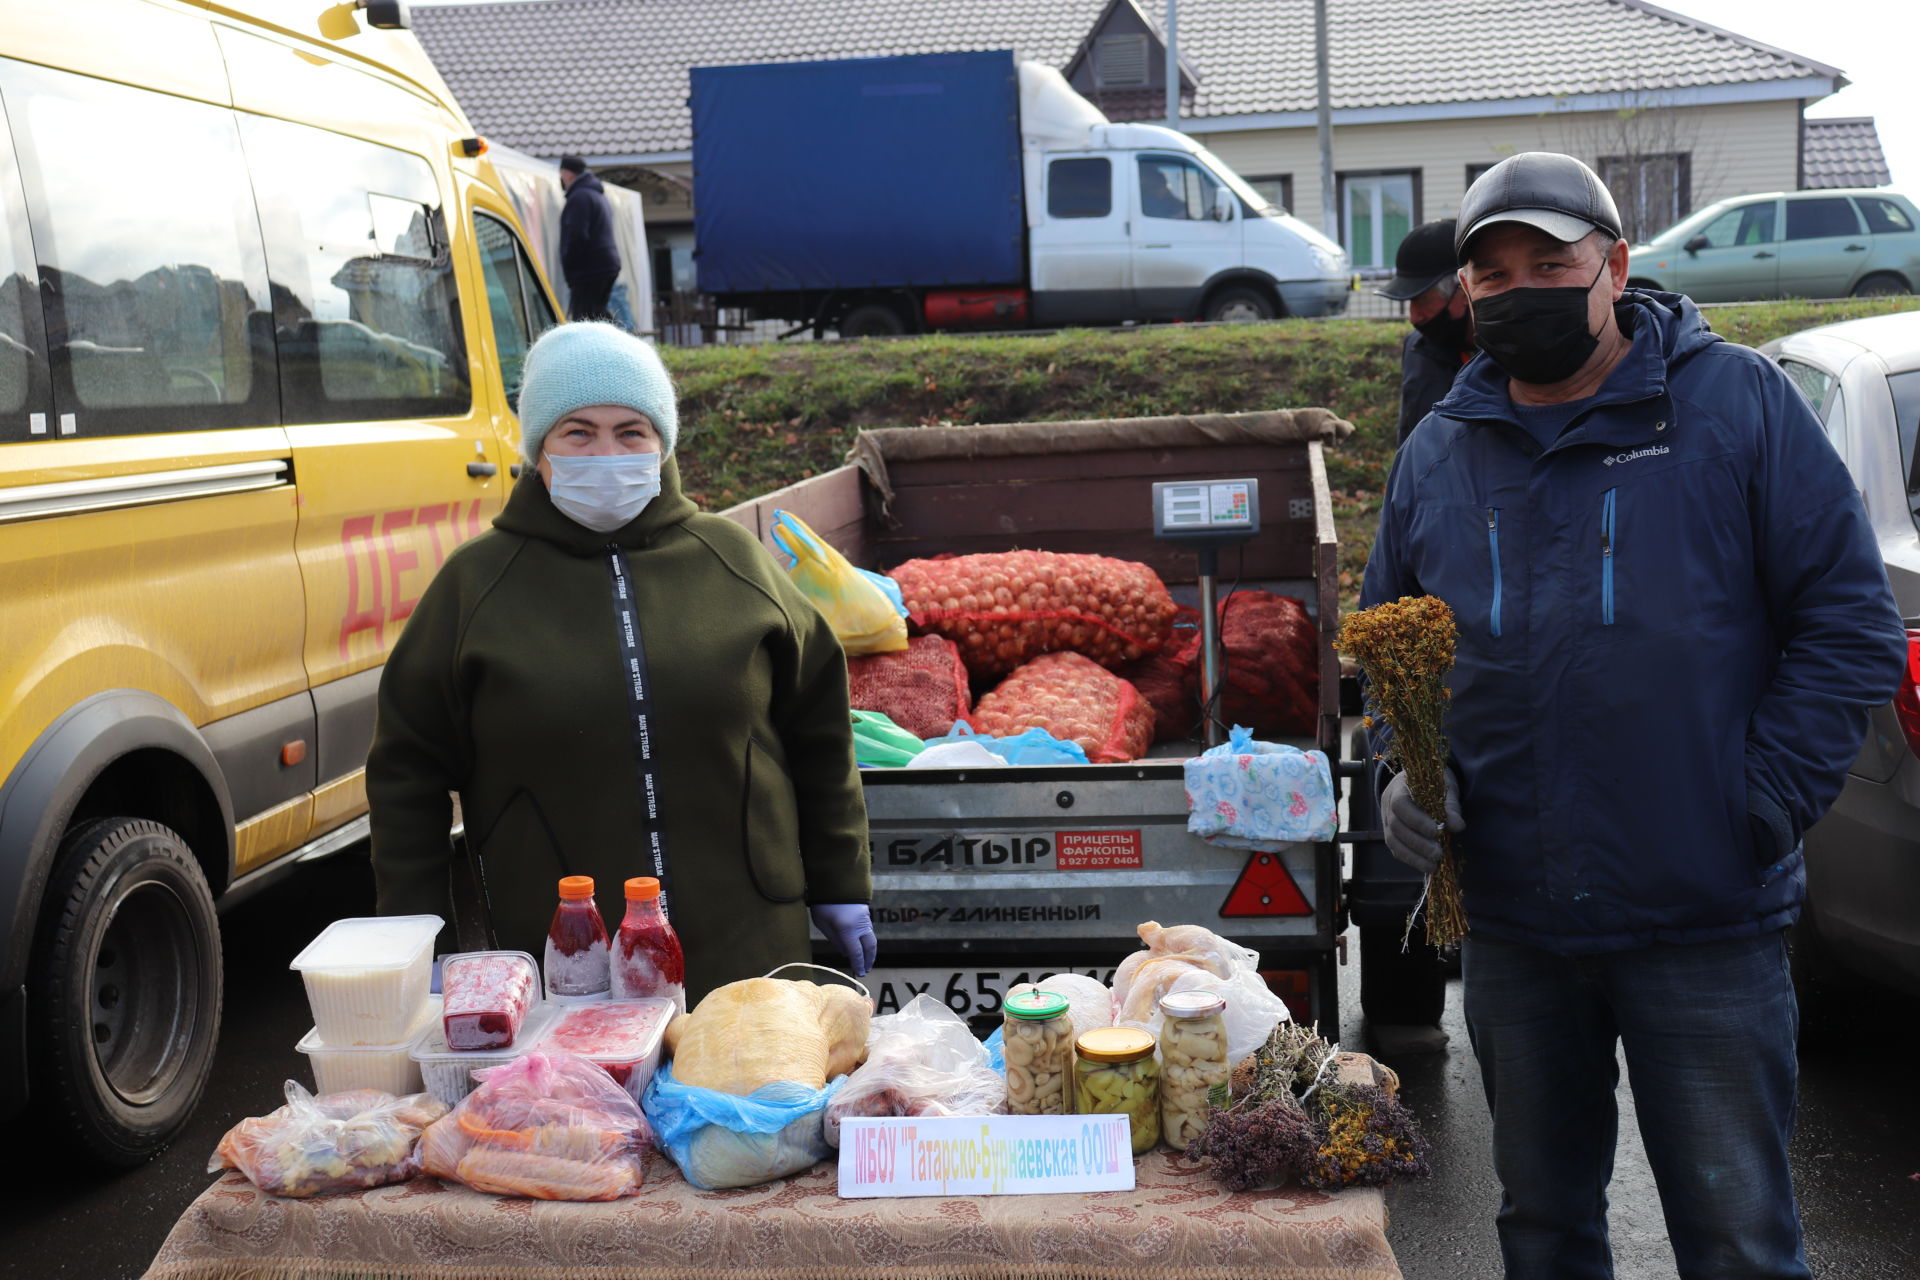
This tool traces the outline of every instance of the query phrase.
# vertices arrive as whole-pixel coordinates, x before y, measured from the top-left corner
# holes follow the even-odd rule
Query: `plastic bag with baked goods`
[[[472,1073],[479,1086],[421,1136],[420,1157],[423,1171],[492,1194],[550,1200],[607,1201],[635,1194],[643,1183],[645,1151],[653,1144],[651,1130],[638,1104],[598,1063],[570,1055],[535,1051],[506,1063]]]
[[[428,1126],[448,1113],[446,1105],[427,1093],[397,1096],[372,1088],[315,1096],[291,1079],[284,1084],[286,1104],[267,1115],[243,1119],[224,1135],[209,1163],[207,1172],[236,1169],[262,1190],[295,1199],[404,1181],[420,1170],[415,1144]]]

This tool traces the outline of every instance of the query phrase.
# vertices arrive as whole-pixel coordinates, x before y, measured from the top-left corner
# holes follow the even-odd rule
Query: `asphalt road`
[[[118,1280],[140,1276],[179,1214],[209,1181],[204,1162],[228,1124],[278,1105],[284,1078],[312,1079],[294,1045],[308,1025],[303,989],[286,964],[328,920],[371,910],[371,882],[364,856],[345,854],[311,868],[231,913],[225,920],[227,1002],[215,1082],[187,1133],[155,1161],[128,1174],[108,1175],[71,1167],[45,1139],[16,1133],[10,1164],[21,1186],[0,1203],[0,1275]],[[1803,1052],[1801,1122],[1793,1153],[1814,1274],[1852,1280],[1905,1280],[1920,1274],[1920,1099],[1911,1083],[1920,1054],[1920,1002],[1855,991],[1822,1006],[1831,1029],[1812,1039]],[[1444,1026],[1451,1038],[1439,1052],[1380,1047],[1380,1056],[1394,1067],[1435,1148],[1435,1178],[1390,1192],[1390,1239],[1409,1280],[1449,1280],[1500,1274],[1492,1217],[1498,1198],[1487,1155],[1487,1117],[1452,990]],[[1613,1187],[1613,1237],[1621,1280],[1667,1280],[1675,1275],[1654,1190],[1623,1087],[1622,1148]],[[1343,971],[1343,1043],[1369,1045],[1355,1002],[1357,966]]]

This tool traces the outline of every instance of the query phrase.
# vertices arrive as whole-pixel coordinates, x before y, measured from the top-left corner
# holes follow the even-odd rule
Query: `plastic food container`
[[[1154,1055],[1156,1042],[1152,1033],[1129,1027],[1108,1027],[1084,1032],[1075,1043],[1075,1110],[1077,1114],[1125,1114],[1129,1118],[1132,1152],[1136,1157],[1152,1149],[1159,1141],[1161,1120],[1158,1092],[1158,1070]]]
[[[438,997],[430,997],[420,1005],[415,1021],[406,1031],[406,1038],[394,1044],[337,1046],[327,1043],[315,1027],[297,1043],[296,1050],[308,1056],[318,1095],[357,1089],[376,1089],[402,1096],[422,1091],[422,1074],[409,1055],[420,1029],[439,1026],[440,1003]]]
[[[432,944],[444,922],[435,915],[340,919],[331,923],[289,965],[302,974],[318,1037],[327,1047],[386,1046],[407,1042],[429,991]]]
[[[665,1027],[675,1011],[672,1000],[651,998],[625,1001],[606,1001],[561,1007],[538,1040],[529,1040],[530,1047],[546,1053],[568,1053],[598,1063],[638,1101],[659,1063]]]
[[[526,1053],[538,1040],[558,1011],[557,1007],[544,1001],[531,1006],[522,1024],[515,1044],[501,1048],[461,1051],[448,1049],[442,1019],[429,1020],[411,1044],[409,1056],[418,1069],[422,1087],[450,1106],[455,1105],[476,1087],[471,1072],[507,1063]]]
[[[531,955],[515,951],[484,951],[454,954],[442,960],[443,1023],[446,1049],[464,1051],[507,1048],[514,1044],[527,1013],[536,1000],[540,973]]]

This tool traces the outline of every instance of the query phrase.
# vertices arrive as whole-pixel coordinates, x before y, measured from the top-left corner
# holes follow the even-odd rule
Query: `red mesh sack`
[[[1078,743],[1093,763],[1125,762],[1140,758],[1152,743],[1154,710],[1130,683],[1079,653],[1047,653],[1023,665],[978,702],[970,721],[977,731],[997,736],[1016,736],[1036,726],[1057,737]]]
[[[1175,616],[1169,641],[1158,651],[1119,671],[1155,710],[1155,742],[1196,737],[1201,715],[1196,691],[1198,682],[1192,670],[1198,659],[1198,636],[1199,610],[1181,605]]]
[[[1261,591],[1236,591],[1222,604],[1220,630],[1225,676],[1219,718],[1227,725],[1241,724],[1267,735],[1304,736],[1314,734],[1319,696],[1319,659],[1317,630],[1300,600]],[[1198,634],[1191,643],[1193,689],[1199,690]]]
[[[889,573],[899,584],[914,630],[947,636],[959,646],[963,661],[974,676],[1001,676],[1042,653],[1066,650],[1079,653],[1114,669],[1160,649],[1168,637],[1176,606],[1156,574],[1146,565],[1095,555],[1016,551],[903,562]]]
[[[968,716],[970,700],[968,675],[955,644],[939,635],[913,637],[905,651],[848,658],[850,700],[852,708],[883,713],[906,731],[924,739],[945,736],[956,720]]]

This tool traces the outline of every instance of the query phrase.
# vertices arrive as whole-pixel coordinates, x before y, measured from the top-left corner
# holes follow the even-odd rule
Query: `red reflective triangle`
[[[1269,852],[1254,852],[1220,908],[1219,915],[1225,917],[1312,915],[1313,911],[1279,856]]]

